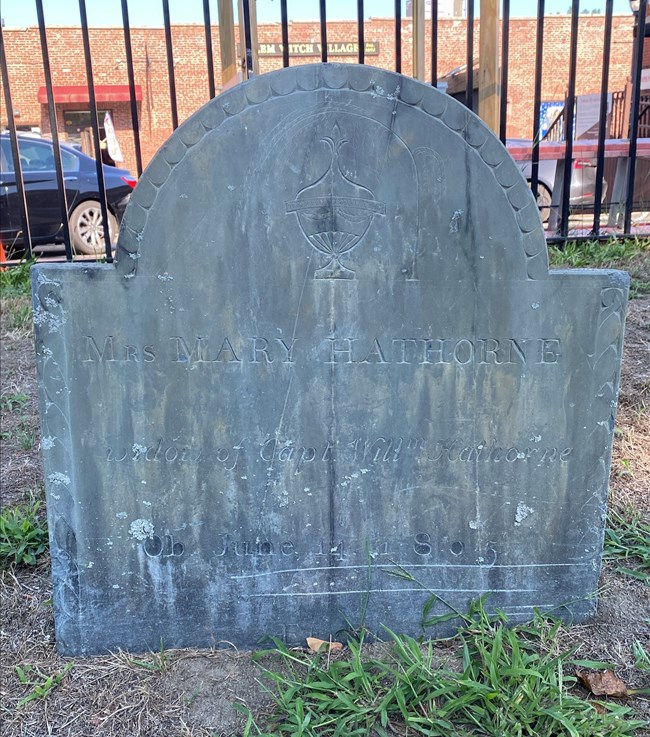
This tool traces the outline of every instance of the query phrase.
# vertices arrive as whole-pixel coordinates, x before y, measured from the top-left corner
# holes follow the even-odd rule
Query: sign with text
[[[359,45],[357,41],[349,40],[351,41],[336,41],[328,42],[327,47],[328,56],[358,56],[359,52]],[[322,43],[309,41],[310,42],[299,42],[289,43],[289,52],[290,56],[314,56],[321,57]],[[258,45],[258,56],[263,57],[283,56],[283,43],[263,43]],[[365,56],[379,55],[379,41],[365,41]]]

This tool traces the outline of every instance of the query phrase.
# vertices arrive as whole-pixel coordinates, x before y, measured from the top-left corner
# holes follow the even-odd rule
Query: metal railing
[[[642,0],[636,15],[629,114],[625,116],[620,109],[623,92],[614,91],[614,106],[609,118],[611,125],[607,130],[610,56],[612,42],[613,0],[606,0],[603,25],[603,44],[596,163],[596,189],[589,237],[606,237],[611,231],[601,225],[602,198],[607,142],[613,130],[629,140],[622,174],[617,170],[617,178],[624,178],[621,201],[615,204],[622,209],[622,234],[631,235],[635,176],[639,138],[650,136],[650,95],[642,91],[641,76],[648,0]],[[570,237],[570,193],[573,157],[580,8],[579,0],[572,0],[569,42],[569,67],[564,112],[551,137],[564,141],[562,179],[555,178],[563,193],[561,203],[553,205],[558,209],[558,231],[548,234],[551,240],[565,241]],[[54,94],[43,0],[34,0],[36,7],[43,69],[54,158],[58,200],[66,260],[73,258]],[[23,172],[21,168],[9,70],[3,32],[0,28],[0,62],[7,121],[10,136],[25,253],[29,258],[33,249]],[[540,156],[544,158],[540,129],[545,27],[545,0],[537,0],[536,41],[531,152],[531,186],[534,193],[538,191]],[[78,0],[100,202],[103,222],[109,221],[101,153],[97,103],[85,0]],[[136,99],[136,81],[128,0],[121,0],[122,19],[136,167],[139,176],[143,171],[142,132]],[[501,0],[499,136],[506,143],[510,52],[510,0]],[[243,41],[240,58],[244,78],[256,74],[257,53],[253,43],[256,36],[255,15],[250,0],[241,0],[240,35]],[[179,125],[173,34],[168,0],[161,0],[162,7],[172,130]],[[475,0],[466,0],[466,81],[463,103],[472,110],[475,102],[474,68]],[[217,94],[212,37],[213,27],[209,0],[202,0],[205,37],[205,59],[210,99]],[[434,0],[429,21],[430,73],[429,84],[437,87],[440,68],[438,7]],[[402,72],[404,47],[403,41],[404,23],[401,0],[394,0],[394,49],[395,71]],[[282,43],[282,66],[299,61],[290,55],[291,32],[287,0],[280,0],[280,28]],[[356,17],[359,64],[366,62],[365,0],[356,0]],[[326,0],[319,0],[320,52],[321,62],[328,62],[328,28]],[[424,37],[415,32],[414,63],[421,78],[423,73]],[[413,21],[416,28],[424,19],[423,0],[415,0]],[[109,263],[114,257],[108,241],[104,256]],[[623,120],[629,124],[623,130]]]

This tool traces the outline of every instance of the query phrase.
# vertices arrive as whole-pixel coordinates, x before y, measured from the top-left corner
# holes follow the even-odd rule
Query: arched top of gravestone
[[[356,279],[378,264],[413,281],[434,273],[440,278],[479,283],[544,279],[548,273],[546,245],[537,206],[526,182],[500,142],[481,120],[456,100],[427,85],[395,73],[366,66],[342,64],[321,64],[289,68],[257,77],[213,99],[178,128],[158,152],[137,184],[124,218],[118,242],[117,269],[127,282],[139,273],[167,280],[180,275],[190,279],[192,268],[210,272],[222,279],[225,271],[247,270],[252,263],[290,271],[291,262],[308,256],[316,279]]]

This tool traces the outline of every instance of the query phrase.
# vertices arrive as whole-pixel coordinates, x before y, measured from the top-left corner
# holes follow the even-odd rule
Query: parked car
[[[63,227],[57,189],[53,145],[51,140],[18,134],[18,146],[22,170],[32,245],[63,243]],[[69,224],[73,250],[85,254],[100,255],[105,252],[104,233],[101,212],[95,160],[69,144],[61,143],[61,157],[66,193]],[[25,250],[21,212],[9,133],[2,133],[0,139],[0,238],[8,254],[15,257],[23,254]],[[136,180],[128,170],[103,165],[111,244],[116,241],[120,222]]]
[[[572,166],[569,205],[572,209],[581,210],[593,209],[595,195],[596,175],[596,160],[579,158],[573,160]],[[539,160],[538,177],[538,192],[537,201],[542,221],[547,222],[549,218],[557,164],[556,160]],[[515,162],[530,185],[532,178],[532,160],[524,160]],[[530,141],[509,139],[507,144],[520,145],[531,145]],[[607,181],[603,178],[602,202],[604,202],[607,194]]]

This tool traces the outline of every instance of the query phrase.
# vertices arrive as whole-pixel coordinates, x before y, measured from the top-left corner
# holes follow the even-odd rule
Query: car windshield
[[[44,141],[19,139],[18,143],[22,170],[26,172],[45,171],[54,171],[55,167],[53,148],[51,144]],[[9,138],[2,138],[2,165],[8,171],[14,171],[13,158]],[[64,172],[74,172],[78,170],[79,166],[77,157],[62,148],[60,153]]]

